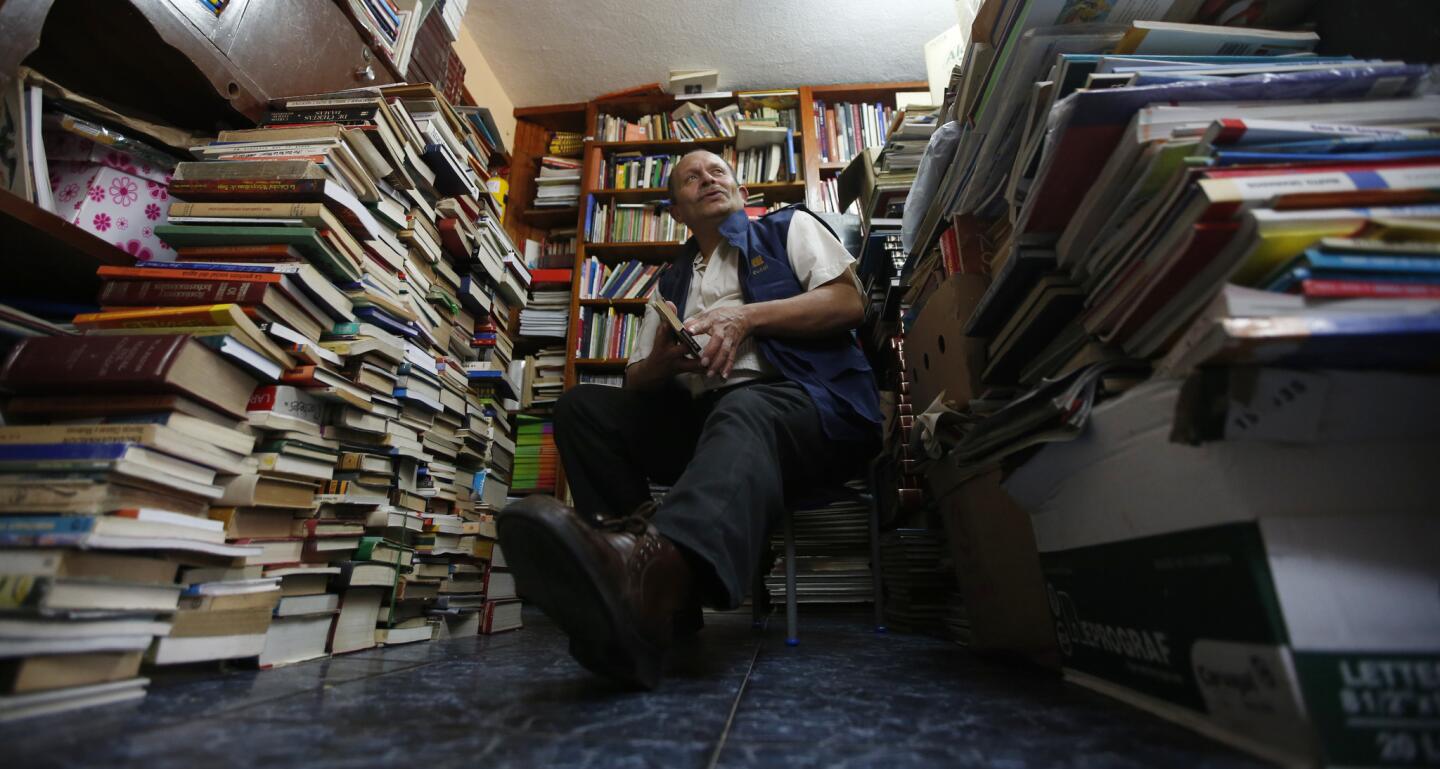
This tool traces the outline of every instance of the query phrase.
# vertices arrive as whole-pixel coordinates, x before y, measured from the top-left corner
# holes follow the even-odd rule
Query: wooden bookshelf
[[[821,203],[821,177],[837,175],[848,163],[820,161],[820,143],[813,116],[815,101],[822,101],[828,104],[839,102],[880,102],[894,108],[896,92],[928,91],[928,84],[923,81],[905,82],[801,86],[800,91],[800,116],[804,151],[802,165],[805,187],[805,197],[808,205],[818,210]]]
[[[584,222],[588,198],[620,203],[640,203],[669,197],[667,188],[602,188],[601,161],[622,153],[680,154],[697,149],[720,150],[735,143],[733,137],[631,141],[595,141],[593,132],[601,112],[633,120],[645,115],[672,112],[682,101],[664,93],[515,110],[517,128],[510,184],[511,205],[506,224],[517,244],[543,237],[548,229],[574,226],[578,234],[571,290],[570,324],[566,339],[565,387],[577,384],[579,372],[623,372],[624,359],[575,359],[582,308],[609,307],[628,312],[643,312],[647,299],[579,299],[581,268],[592,255],[610,266],[632,258],[650,264],[667,263],[683,253],[682,242],[591,243],[585,241]],[[767,203],[805,202],[818,208],[821,175],[833,175],[845,166],[839,163],[820,164],[818,139],[812,116],[814,100],[883,102],[894,106],[896,91],[926,90],[924,82],[798,86],[796,107],[799,129],[795,135],[798,176],[794,181],[746,184],[749,193],[761,195]],[[541,212],[531,208],[539,159],[544,155],[550,130],[583,131],[588,137],[582,150],[581,197],[579,208],[568,218],[561,212]],[[740,100],[735,96],[694,101],[712,110]]]
[[[563,208],[532,208],[524,209],[519,212],[520,219],[529,226],[536,229],[545,230],[573,226],[578,216],[578,207],[565,207]]]

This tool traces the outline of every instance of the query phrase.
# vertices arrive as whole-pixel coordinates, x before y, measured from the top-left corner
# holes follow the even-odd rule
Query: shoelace
[[[627,516],[602,520],[598,526],[603,530],[613,533],[628,533],[637,537],[644,535],[647,530],[649,522],[655,511],[656,507],[654,502],[644,502]]]

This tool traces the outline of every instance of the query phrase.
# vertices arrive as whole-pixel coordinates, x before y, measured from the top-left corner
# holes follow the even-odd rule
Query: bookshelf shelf
[[[584,246],[586,252],[591,255],[614,254],[628,254],[666,256],[672,256],[680,253],[683,249],[684,243],[676,241],[661,241],[659,242],[587,242]]]
[[[687,140],[665,140],[619,141],[607,142],[597,141],[591,142],[589,146],[598,147],[603,151],[620,150],[653,150],[657,151],[699,149],[722,146],[733,143],[734,137],[718,137],[714,138]]]
[[[576,368],[582,368],[602,370],[611,370],[622,371],[627,364],[627,359],[623,358],[592,358],[590,359],[575,359],[573,362]]]
[[[578,301],[581,307],[595,306],[612,306],[618,308],[644,308],[648,303],[648,298],[642,297],[637,298],[618,298],[614,299],[602,298],[583,298]]]
[[[621,202],[634,202],[662,198],[668,196],[668,189],[661,187],[656,188],[610,188],[598,189],[591,192],[594,196],[609,198]]]
[[[575,206],[565,208],[532,208],[523,210],[520,215],[521,219],[532,227],[539,229],[547,229],[572,225],[577,221],[578,210]]]
[[[4,243],[7,254],[4,286],[0,293],[87,304],[93,302],[101,286],[95,270],[102,265],[130,266],[135,262],[132,256],[107,242],[6,190],[0,189],[0,242]]]

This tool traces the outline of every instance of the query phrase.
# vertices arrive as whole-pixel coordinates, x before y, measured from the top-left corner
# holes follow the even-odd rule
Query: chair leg
[[[769,608],[770,603],[766,579],[767,573],[762,570],[757,570],[752,589],[752,627],[758,630],[764,627],[764,618]]]
[[[884,621],[883,603],[884,599],[880,567],[880,516],[876,464],[881,460],[877,458],[871,465],[869,476],[870,486],[870,510],[869,523],[872,577],[875,633],[887,633],[887,628]]]
[[[785,554],[786,565],[785,570],[786,600],[786,623],[787,633],[786,644],[793,647],[798,645],[797,617],[796,578],[796,552],[793,525],[793,513],[787,509],[783,515]]]

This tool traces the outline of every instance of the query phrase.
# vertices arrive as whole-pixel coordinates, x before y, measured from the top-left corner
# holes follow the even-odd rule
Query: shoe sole
[[[514,510],[500,516],[497,526],[502,548],[522,594],[559,625],[570,638],[570,654],[588,670],[622,683],[651,690],[660,682],[661,653],[641,637],[629,623],[619,597],[603,587],[604,580],[589,567],[586,544],[560,524],[546,523],[539,515],[527,510]]]

